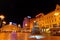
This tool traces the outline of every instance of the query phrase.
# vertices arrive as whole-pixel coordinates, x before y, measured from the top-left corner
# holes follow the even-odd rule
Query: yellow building
[[[33,22],[36,21],[38,22],[40,28],[44,28],[43,27],[47,28],[58,27],[56,26],[60,27],[60,4],[59,6],[57,3],[56,8],[55,10],[50,12],[45,15],[42,13],[41,13],[35,16],[37,17],[30,19],[30,29],[34,28],[33,27]]]
[[[55,10],[50,12],[45,15],[44,13],[41,13],[35,16],[35,18],[31,18],[29,19],[29,23],[26,24],[30,26],[26,27],[24,28],[29,28],[31,31],[33,27],[34,21],[37,21],[40,28],[49,28],[58,27],[56,26],[60,27],[60,5],[57,4]]]
[[[60,6],[58,5],[56,5],[56,9],[54,11],[47,13],[49,14],[44,15],[43,14],[41,18],[40,16],[38,21],[40,26],[43,27],[47,27],[51,28],[52,27],[59,26],[60,22],[60,11],[59,13],[60,9]]]

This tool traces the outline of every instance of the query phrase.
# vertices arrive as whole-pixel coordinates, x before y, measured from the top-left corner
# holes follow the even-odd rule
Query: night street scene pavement
[[[37,0],[19,0],[21,1],[17,0],[10,0],[6,1],[8,0],[2,0],[4,1],[0,1],[0,40],[60,40],[60,0],[39,0],[41,1]]]

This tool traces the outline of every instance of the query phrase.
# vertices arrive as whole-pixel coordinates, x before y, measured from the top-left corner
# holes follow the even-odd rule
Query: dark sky
[[[5,20],[8,21],[12,21],[18,23],[22,23],[23,18],[26,16],[28,16],[28,15],[33,17],[37,14],[42,12],[46,14],[47,13],[55,9],[55,5],[60,2],[60,1],[56,0],[35,0],[37,1],[33,0],[18,0],[20,1],[16,0],[9,0],[11,1],[7,0],[9,1],[2,1],[4,0],[0,1],[0,14],[2,14],[6,16]]]

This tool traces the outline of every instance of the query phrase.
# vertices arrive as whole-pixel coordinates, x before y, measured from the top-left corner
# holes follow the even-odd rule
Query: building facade
[[[43,14],[45,13],[41,13],[35,16],[35,18],[28,19],[30,20],[28,24],[29,24],[30,31],[33,27],[34,21],[38,21],[36,22],[38,23],[40,28],[51,28],[56,27],[60,27],[60,5],[57,4],[55,10],[50,12],[45,15]]]

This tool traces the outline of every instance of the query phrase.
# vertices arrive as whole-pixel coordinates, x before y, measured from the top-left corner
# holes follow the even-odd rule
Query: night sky
[[[0,1],[0,14],[6,15],[5,16],[6,18],[4,19],[8,22],[11,21],[22,24],[22,22],[24,18],[24,17],[29,16],[33,17],[32,18],[36,15],[42,12],[45,14],[47,14],[49,12],[54,10],[55,9],[55,5],[58,3],[59,5],[60,1],[58,0],[35,0],[37,1],[33,0],[18,0],[20,1],[16,0],[9,0],[11,1],[7,0],[9,1],[2,1],[4,0]]]

